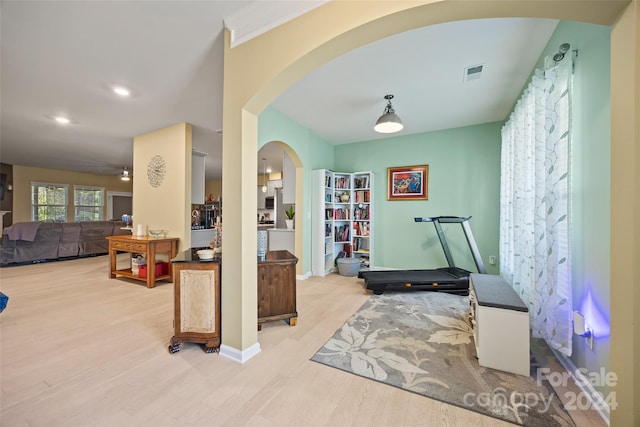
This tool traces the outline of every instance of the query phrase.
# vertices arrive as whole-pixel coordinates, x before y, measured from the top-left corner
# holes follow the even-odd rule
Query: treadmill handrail
[[[415,217],[414,220],[416,222],[432,222],[437,221],[441,223],[461,223],[469,220],[472,216],[467,217],[447,216],[440,216],[436,217]]]
[[[469,247],[471,251],[474,262],[479,273],[486,274],[486,270],[470,227],[467,221],[471,218],[471,216],[467,217],[445,216],[440,216],[436,217],[415,217],[414,222],[432,222],[435,226],[437,235],[439,239],[449,267],[456,267],[450,252],[444,232],[440,226],[441,223],[460,223],[467,241]]]

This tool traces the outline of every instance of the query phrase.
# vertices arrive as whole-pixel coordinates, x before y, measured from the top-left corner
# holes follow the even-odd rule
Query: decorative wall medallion
[[[166,172],[166,163],[163,157],[159,155],[154,155],[150,160],[147,167],[147,172],[148,180],[149,184],[153,187],[159,187],[162,183],[164,179]]]

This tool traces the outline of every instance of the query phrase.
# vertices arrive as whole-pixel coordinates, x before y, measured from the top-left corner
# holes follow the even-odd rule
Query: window
[[[75,221],[97,221],[103,219],[104,191],[104,188],[91,187],[75,186],[74,189],[74,217]]]
[[[36,183],[31,183],[32,193],[32,220],[46,222],[66,222],[68,191],[68,186],[60,184]]]

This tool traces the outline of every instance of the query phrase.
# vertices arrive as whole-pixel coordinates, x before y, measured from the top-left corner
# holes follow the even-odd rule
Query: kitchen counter
[[[172,263],[212,263],[210,262],[221,263],[221,254],[216,254],[213,259],[206,260],[202,260],[198,257],[197,253],[197,249],[191,248],[193,249],[188,249],[179,253],[173,258],[169,261]]]
[[[266,256],[263,258],[258,257],[258,265],[264,264],[275,263],[283,263],[283,262],[296,264],[298,260],[293,254],[285,250],[276,250],[267,252]]]

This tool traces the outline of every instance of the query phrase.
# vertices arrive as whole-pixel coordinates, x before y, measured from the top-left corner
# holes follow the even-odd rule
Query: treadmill
[[[459,223],[463,230],[477,269],[479,273],[487,274],[468,221],[472,217],[439,216],[438,217],[426,217],[414,218],[415,222],[430,222],[434,224],[438,236],[449,267],[433,269],[411,270],[385,270],[361,271],[357,277],[364,279],[366,288],[373,291],[375,295],[382,295],[387,288],[397,290],[403,289],[407,290],[411,289],[444,292],[463,295],[469,295],[469,271],[455,266],[442,226],[443,223]]]

